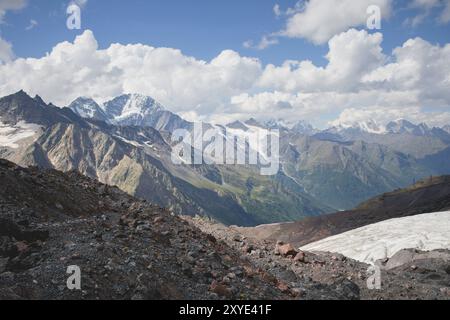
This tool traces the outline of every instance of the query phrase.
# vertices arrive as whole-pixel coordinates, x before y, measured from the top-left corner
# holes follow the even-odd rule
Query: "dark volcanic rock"
[[[290,297],[265,280],[261,274],[248,275],[241,270],[256,269],[252,264],[241,259],[241,252],[232,249],[212,236],[204,233],[174,215],[169,211],[132,197],[114,187],[106,186],[75,172],[63,173],[53,170],[43,170],[36,168],[25,169],[0,159],[0,299],[234,299],[286,299]],[[66,283],[70,274],[66,274],[68,266],[79,266],[81,273],[81,290],[69,290]]]

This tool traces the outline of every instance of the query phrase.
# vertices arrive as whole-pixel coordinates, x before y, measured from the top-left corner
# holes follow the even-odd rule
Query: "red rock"
[[[289,288],[287,284],[283,282],[279,282],[277,286],[277,287],[281,292],[285,293],[289,292]]]
[[[441,288],[440,290],[442,294],[446,295],[446,296],[450,297],[450,288]]]
[[[160,222],[164,219],[163,218],[159,216],[160,217],[156,217],[153,222],[154,222],[155,224]]]
[[[299,262],[303,262],[301,263],[305,262],[305,253],[301,251],[294,257],[294,261]]]
[[[20,253],[27,251],[29,247],[25,242],[21,241],[20,242],[16,242],[16,244],[15,244],[18,251]]]
[[[291,244],[286,244],[278,247],[278,251],[281,255],[286,256],[290,255],[295,256],[296,256],[298,252],[297,251]]]
[[[232,296],[231,290],[224,285],[219,283],[218,282],[214,280],[210,286],[210,291],[217,294],[217,295],[229,298]]]
[[[253,277],[255,274],[255,272],[252,267],[245,265],[244,267],[244,271],[248,278],[249,277]]]

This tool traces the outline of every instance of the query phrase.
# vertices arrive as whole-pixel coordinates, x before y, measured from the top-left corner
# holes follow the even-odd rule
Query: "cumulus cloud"
[[[46,100],[61,106],[66,105],[79,96],[90,96],[101,102],[124,93],[138,93],[150,95],[165,105],[169,110],[177,112],[191,120],[217,121],[222,123],[231,120],[244,120],[251,117],[264,118],[306,119],[318,125],[323,125],[337,119],[341,121],[371,117],[381,122],[398,118],[427,119],[431,122],[442,122],[449,120],[450,94],[450,44],[445,46],[433,45],[420,38],[411,39],[393,51],[392,55],[386,55],[381,48],[383,37],[379,32],[371,34],[363,30],[350,29],[333,37],[328,44],[327,64],[319,67],[310,61],[287,61],[280,65],[263,65],[258,59],[242,56],[233,50],[225,50],[209,61],[200,60],[183,54],[180,50],[169,48],[157,48],[140,44],[113,44],[105,49],[100,49],[92,32],[86,31],[72,42],[60,42],[45,56],[39,59],[21,58],[0,65],[0,95],[5,95],[23,89],[32,95],[39,94]]]
[[[386,90],[398,90],[402,91],[411,90],[417,90],[419,94],[419,98],[422,103],[426,105],[441,106],[447,108],[450,104],[450,66],[448,63],[450,56],[450,43],[444,46],[434,45],[420,38],[415,38],[405,42],[403,46],[395,49],[394,54],[395,62],[389,63],[372,71],[362,78],[363,82],[373,87],[382,88]]]
[[[11,43],[10,43],[5,40],[1,38],[0,39],[0,64],[9,62],[13,59],[14,55]]]
[[[351,28],[366,25],[368,17],[367,10],[370,6],[375,5],[381,8],[382,18],[387,18],[391,13],[392,0],[360,0],[356,1],[352,0],[309,0],[297,6],[291,11],[291,16],[287,19],[286,28],[279,34],[293,38],[304,38],[316,44],[324,44],[335,35],[345,31]]]
[[[113,44],[105,50],[99,50],[97,42],[91,31],[85,31],[82,35],[77,37],[73,43],[63,42],[55,46],[48,55],[39,59],[18,59],[0,67],[0,93],[6,94],[22,88],[32,94],[39,94],[58,105],[65,105],[78,96],[91,96],[99,100],[104,100],[126,92],[137,92],[150,95],[159,100],[175,111],[184,111],[195,110],[200,113],[210,112],[212,108],[219,108],[229,97],[251,88],[263,70],[261,64],[257,59],[241,57],[238,53],[227,49],[208,62],[183,55],[180,50],[168,48],[156,48],[140,44],[132,45]]]
[[[450,60],[450,44],[443,46],[433,45],[420,38],[407,40],[402,46],[395,49],[392,56],[386,56],[383,52],[381,46],[383,38],[380,33],[370,34],[363,30],[359,31],[352,29],[334,37],[329,41],[328,64],[324,67],[315,66],[311,61],[287,61],[280,66],[268,65],[256,85],[267,92],[250,95],[244,94],[231,99],[238,113],[246,109],[256,112],[267,110],[267,114],[279,111],[276,107],[278,102],[289,102],[293,107],[293,112],[285,111],[288,117],[305,117],[315,121],[319,118],[325,119],[339,113],[338,121],[356,121],[362,118],[374,118],[381,122],[404,117],[413,120],[429,120],[429,122],[448,123],[450,102],[450,65],[445,62]]]
[[[286,61],[282,66],[277,66],[270,64],[266,67],[262,76],[259,80],[259,86],[266,88],[274,88],[278,90],[291,92],[302,91],[316,91],[345,89],[349,89],[358,85],[359,79],[369,71],[373,70],[383,64],[386,58],[382,52],[381,44],[383,37],[381,33],[370,34],[363,30],[359,31],[352,29],[332,38],[329,42],[329,51],[326,57],[329,63],[326,67],[317,67],[310,61]]]

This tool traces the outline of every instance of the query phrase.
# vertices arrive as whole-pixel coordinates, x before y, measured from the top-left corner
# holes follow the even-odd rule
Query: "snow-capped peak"
[[[113,100],[109,101],[104,104],[104,108],[105,112],[117,122],[127,118],[134,117],[138,116],[143,117],[150,112],[160,111],[164,110],[163,106],[150,97],[139,94],[126,94],[115,98]]]
[[[243,123],[245,123],[245,125],[259,127],[263,128],[264,127],[260,122],[253,118],[251,118]]]
[[[348,123],[338,123],[334,128],[338,131],[347,130],[351,129],[360,131],[360,132],[376,134],[383,134],[387,133],[387,131],[386,127],[378,123],[377,121],[373,120],[369,120],[365,121]]]
[[[81,117],[86,118],[105,121],[107,120],[107,116],[99,105],[93,99],[86,97],[80,97],[75,100],[68,106],[70,109]]]
[[[127,126],[137,126],[152,127],[158,130],[162,130],[171,131],[177,128],[189,128],[192,124],[167,110],[159,103],[152,98],[141,94],[124,94],[104,103],[100,107],[93,99],[80,97],[72,103],[69,107],[76,113],[82,117],[87,118],[104,121],[111,124]]]
[[[431,130],[429,126],[427,124],[423,123],[416,125],[404,119],[400,119],[400,120],[393,121],[391,122],[387,125],[387,129],[390,133],[394,133],[398,134],[405,133],[419,135],[426,135]]]
[[[299,121],[298,121],[292,126],[291,130],[297,133],[305,135],[312,135],[318,132],[318,130],[314,128],[311,124],[305,121],[301,120]]]
[[[239,121],[235,121],[226,125],[227,128],[235,129],[239,129],[247,132],[248,128],[243,122]]]

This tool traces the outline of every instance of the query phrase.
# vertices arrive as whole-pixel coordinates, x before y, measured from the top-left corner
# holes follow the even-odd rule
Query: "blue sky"
[[[223,122],[252,118],[279,118],[308,121],[318,126],[372,119],[381,122],[403,118],[412,121],[439,125],[450,124],[450,0],[226,0],[150,0],[72,0],[82,2],[81,30],[69,30],[66,26],[68,0],[0,0],[0,96],[22,89],[62,106],[79,96],[90,96],[101,102],[123,93],[139,93],[152,96],[169,109],[189,119]],[[382,10],[382,30],[368,30],[366,9],[374,3]],[[263,48],[256,48],[264,36],[273,43]],[[111,47],[114,42],[121,45]],[[36,60],[23,60],[30,57]]]
[[[82,10],[82,30],[68,30],[65,26],[67,1],[42,0],[36,1],[31,0],[25,9],[18,11],[8,11],[6,15],[6,24],[2,28],[2,37],[13,44],[15,55],[21,57],[40,57],[50,50],[55,44],[65,40],[72,41],[75,35],[86,29],[93,30],[101,48],[105,48],[112,43],[141,43],[159,47],[169,47],[181,49],[185,54],[201,59],[209,60],[225,49],[231,49],[247,56],[258,57],[265,63],[279,64],[288,59],[302,60],[309,59],[320,65],[327,63],[323,57],[327,52],[327,45],[316,46],[303,39],[281,38],[279,44],[263,50],[248,49],[243,47],[244,42],[250,40],[257,42],[262,36],[283,29],[284,19],[276,17],[272,8],[277,2],[283,10],[292,7],[298,2],[294,0],[197,0],[193,1],[177,0],[129,0],[125,1],[113,0],[90,0]],[[384,48],[387,53],[408,39],[418,36],[425,38],[430,42],[444,44],[450,42],[450,31],[448,25],[441,25],[430,19],[419,26],[414,28],[404,25],[404,20],[418,13],[418,9],[406,9],[411,1],[395,1],[397,10],[393,16],[383,22]],[[25,30],[33,19],[39,24],[31,30]]]

